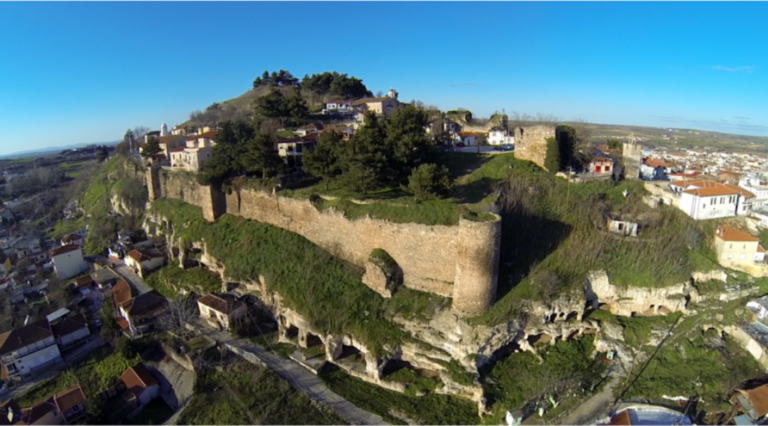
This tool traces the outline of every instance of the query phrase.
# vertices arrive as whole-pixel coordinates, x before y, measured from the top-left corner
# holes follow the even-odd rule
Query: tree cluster
[[[299,125],[308,114],[308,108],[298,88],[294,88],[288,96],[284,95],[282,91],[277,88],[272,88],[269,93],[254,100],[256,118],[276,119],[283,125]]]
[[[341,143],[341,136],[335,133],[322,134],[316,148],[304,155],[304,169],[310,173],[323,178],[326,184],[332,181],[357,194],[365,194],[373,190],[407,184],[409,177],[414,169],[424,164],[433,163],[436,151],[426,135],[424,127],[428,121],[424,111],[410,105],[396,110],[390,118],[381,118],[371,111],[365,115],[365,123],[348,143]]]
[[[298,86],[299,82],[298,78],[296,78],[288,71],[280,69],[282,70],[272,72],[271,74],[265,70],[261,76],[256,78],[253,83],[253,88],[264,87]]]
[[[301,86],[318,94],[329,94],[341,97],[347,99],[357,99],[372,96],[372,92],[363,84],[362,80],[354,77],[350,77],[345,74],[341,74],[335,72],[325,72],[321,74],[305,75],[301,82]]]
[[[202,168],[201,179],[202,183],[220,186],[238,176],[255,176],[263,178],[272,177],[282,171],[283,163],[276,151],[274,137],[266,134],[257,132],[253,125],[240,121],[226,121],[221,123],[218,133],[215,138],[217,145],[213,147],[211,158]]]

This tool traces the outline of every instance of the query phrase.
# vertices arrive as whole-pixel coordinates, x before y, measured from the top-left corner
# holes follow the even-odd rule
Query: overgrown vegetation
[[[373,352],[381,352],[385,343],[397,344],[407,335],[386,318],[384,299],[361,282],[362,270],[329,254],[299,235],[266,224],[226,215],[210,225],[203,219],[201,209],[173,199],[161,199],[153,202],[152,209],[163,214],[185,241],[206,241],[208,250],[214,258],[226,265],[228,276],[238,280],[258,280],[259,275],[263,275],[270,290],[278,292],[288,306],[304,314],[317,329],[335,333],[349,332],[362,340]]]
[[[476,320],[483,323],[498,323],[524,311],[524,299],[549,300],[569,291],[581,288],[589,271],[605,268],[612,283],[621,286],[661,287],[687,281],[693,271],[719,268],[709,243],[717,221],[696,221],[671,206],[662,206],[657,209],[648,208],[641,200],[645,192],[642,182],[627,181],[616,183],[607,181],[572,184],[553,176],[529,162],[514,160],[507,163],[508,178],[501,188],[502,243],[498,300],[488,313]],[[605,229],[606,214],[627,215],[641,224],[639,236],[631,240],[608,233]]]
[[[390,391],[348,375],[333,365],[329,365],[321,373],[321,377],[331,390],[358,406],[383,417],[385,421],[395,424],[416,424],[429,425],[452,424],[475,424],[479,421],[476,404],[470,401],[446,395],[430,394],[420,397],[409,396],[394,391]]]
[[[599,355],[595,360],[590,357],[594,347],[592,336],[587,336],[578,340],[561,341],[540,351],[541,360],[535,355],[527,351],[513,354],[495,364],[483,372],[483,384],[488,405],[494,411],[494,419],[501,420],[507,410],[519,408],[528,403],[531,408],[544,407],[548,412],[551,407],[547,399],[551,396],[558,401],[573,393],[584,394],[600,381],[606,366]]]
[[[178,423],[194,425],[225,424],[241,425],[248,424],[282,424],[291,425],[314,424],[346,424],[343,420],[329,410],[315,405],[303,394],[295,390],[286,382],[267,369],[246,362],[233,355],[229,355],[219,361],[220,354],[214,349],[208,353],[208,357],[216,360],[217,369],[211,368],[198,374],[195,384],[195,394],[187,407],[179,417]]]
[[[221,291],[221,280],[217,274],[205,270],[199,267],[187,269],[182,269],[174,262],[170,262],[167,266],[153,273],[145,278],[145,282],[151,287],[159,292],[168,299],[175,299],[181,290],[200,294],[215,293]]]

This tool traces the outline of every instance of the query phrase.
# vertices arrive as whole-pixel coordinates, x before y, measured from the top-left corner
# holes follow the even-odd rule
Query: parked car
[[[458,143],[457,142],[455,146],[458,147],[464,147],[466,146],[465,143],[461,142]]]
[[[504,151],[512,151],[514,150],[514,146],[510,144],[504,144],[506,145],[502,145],[501,148]]]

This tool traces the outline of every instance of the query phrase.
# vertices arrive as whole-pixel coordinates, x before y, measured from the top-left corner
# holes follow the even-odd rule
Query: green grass
[[[594,348],[592,336],[587,336],[577,340],[565,342],[561,341],[540,351],[541,361],[533,354],[529,352],[515,353],[485,369],[483,383],[486,398],[495,416],[487,424],[497,424],[494,420],[501,421],[506,411],[523,407],[527,403],[546,400],[551,395],[557,401],[573,393],[579,393],[591,388],[599,381],[606,366],[599,355],[594,359],[589,357]],[[545,403],[548,409],[552,407]]]
[[[331,333],[348,332],[361,339],[372,352],[379,353],[387,342],[394,346],[408,336],[387,318],[384,299],[361,282],[362,269],[332,256],[301,236],[270,225],[228,215],[222,217],[214,223],[208,223],[202,218],[201,209],[174,199],[161,199],[153,202],[152,209],[163,213],[173,224],[176,231],[187,241],[206,241],[209,252],[219,261],[226,265],[228,275],[237,280],[258,280],[260,274],[265,277],[268,289],[279,293],[287,306],[300,312],[318,329]]]
[[[647,399],[652,402],[665,403],[661,395],[690,397],[697,396],[701,402],[698,408],[709,412],[724,411],[729,408],[728,398],[735,387],[744,380],[761,375],[761,370],[754,359],[731,338],[723,339],[713,331],[704,332],[694,330],[670,345],[665,344],[659,352],[648,364],[647,368],[642,373],[636,368],[629,381],[631,385],[625,394],[625,398],[639,397]]]
[[[439,378],[435,378],[420,376],[414,371],[408,368],[402,368],[382,378],[383,380],[391,382],[401,383],[406,385],[406,395],[411,396],[416,396],[417,392],[431,392],[443,385]]]
[[[609,181],[574,184],[553,176],[532,163],[501,156],[499,162],[507,165],[506,170],[492,160],[480,170],[493,169],[508,174],[500,204],[502,220],[502,241],[497,301],[489,312],[472,322],[494,325],[525,312],[522,301],[526,299],[548,301],[561,295],[580,291],[589,271],[605,269],[612,284],[622,287],[661,287],[687,282],[693,271],[719,269],[710,245],[716,221],[696,221],[671,206],[662,206],[654,210],[643,203],[643,182],[629,181],[614,183]],[[633,239],[614,236],[604,231],[604,212],[616,215],[629,215],[642,221],[639,237]],[[625,189],[630,193],[626,198],[621,194]]]
[[[395,424],[403,424],[407,423],[396,414],[406,417],[417,424],[429,425],[452,424],[477,424],[480,420],[477,414],[477,405],[473,402],[446,395],[430,394],[420,397],[411,396],[388,390],[348,375],[333,365],[329,365],[322,371],[320,376],[332,391],[343,397],[359,407],[383,417],[385,421]]]
[[[235,425],[254,424],[285,424],[290,425],[313,424],[345,424],[343,420],[325,408],[317,407],[303,394],[295,390],[287,383],[267,369],[248,363],[230,355],[225,361],[223,370],[209,369],[198,374],[195,385],[195,393],[190,403],[179,417],[178,424],[202,425],[217,424],[231,424]],[[214,357],[220,357],[216,351]]]
[[[34,387],[18,397],[17,400],[22,407],[27,407],[71,386],[79,383],[89,401],[88,408],[89,415],[99,418],[106,413],[102,412],[103,407],[99,402],[98,395],[112,386],[116,385],[121,376],[126,369],[142,361],[137,357],[130,359],[123,357],[119,351],[114,351],[109,347],[105,346],[88,354],[86,358],[77,363],[70,369],[39,385]]]
[[[208,346],[212,342],[203,336],[197,336],[191,340],[186,343],[188,347],[191,351],[195,351],[200,350]]]
[[[154,272],[145,278],[145,282],[151,287],[159,292],[167,298],[174,299],[178,296],[181,289],[200,294],[215,293],[220,292],[222,283],[218,275],[198,267],[187,269],[182,269],[174,262],[170,262],[166,267]]]

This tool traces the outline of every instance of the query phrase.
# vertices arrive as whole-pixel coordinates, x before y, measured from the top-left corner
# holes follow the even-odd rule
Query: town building
[[[715,232],[714,247],[718,262],[723,266],[728,267],[745,267],[757,264],[764,264],[765,250],[760,244],[760,240],[743,231],[729,226],[724,225],[717,228]]]
[[[77,314],[59,320],[50,324],[51,330],[54,336],[56,342],[60,349],[64,349],[72,346],[88,338],[90,334],[86,318],[83,314]]]
[[[214,130],[197,135],[193,138],[187,139],[185,147],[176,148],[170,151],[170,157],[171,167],[178,168],[182,168],[187,171],[194,172],[198,172],[203,165],[209,160],[212,154],[212,149],[216,144],[214,139],[218,132]]]
[[[753,194],[746,190],[735,185],[725,184],[709,180],[700,179],[671,182],[669,186],[673,193],[680,196],[679,208],[687,214],[697,220],[739,216],[747,216],[751,214],[748,200],[754,198]]]
[[[488,141],[489,145],[495,146],[506,145],[514,145],[514,136],[511,136],[506,128],[497,127],[490,130],[488,136]]]
[[[353,101],[345,100],[334,100],[326,103],[325,107],[322,111],[323,114],[347,114],[352,112],[352,105]]]
[[[141,363],[129,368],[122,374],[121,379],[125,385],[128,393],[133,402],[143,406],[147,404],[159,395],[159,383],[148,369]]]
[[[72,244],[61,246],[50,251],[50,255],[56,275],[59,280],[63,280],[71,278],[80,274],[89,268],[83,258],[81,247]]]
[[[223,329],[228,329],[232,326],[233,322],[245,316],[246,312],[246,305],[234,298],[234,296],[225,294],[220,296],[209,294],[198,299],[198,304],[201,317],[205,318],[208,322],[214,326]]]
[[[3,375],[14,381],[19,381],[48,366],[62,361],[61,355],[47,319],[43,319],[5,333],[0,336],[0,359],[3,369]]]
[[[131,337],[138,337],[155,332],[157,318],[167,311],[168,304],[167,299],[155,290],[149,292],[144,293],[121,303],[118,307],[119,314],[122,319],[117,321],[123,331]],[[116,293],[113,288],[113,295]]]
[[[600,174],[609,174],[613,173],[614,168],[614,164],[613,160],[607,157],[598,156],[592,159],[588,166],[589,173]]]
[[[388,96],[371,98],[366,98],[355,101],[352,104],[356,112],[374,111],[376,114],[388,116],[392,114],[395,110],[401,106],[397,98],[399,94],[394,89],[390,89],[387,95]]]
[[[139,276],[144,277],[144,275],[161,267],[165,262],[165,257],[158,249],[134,249],[129,252],[125,258],[126,265],[132,268]]]

